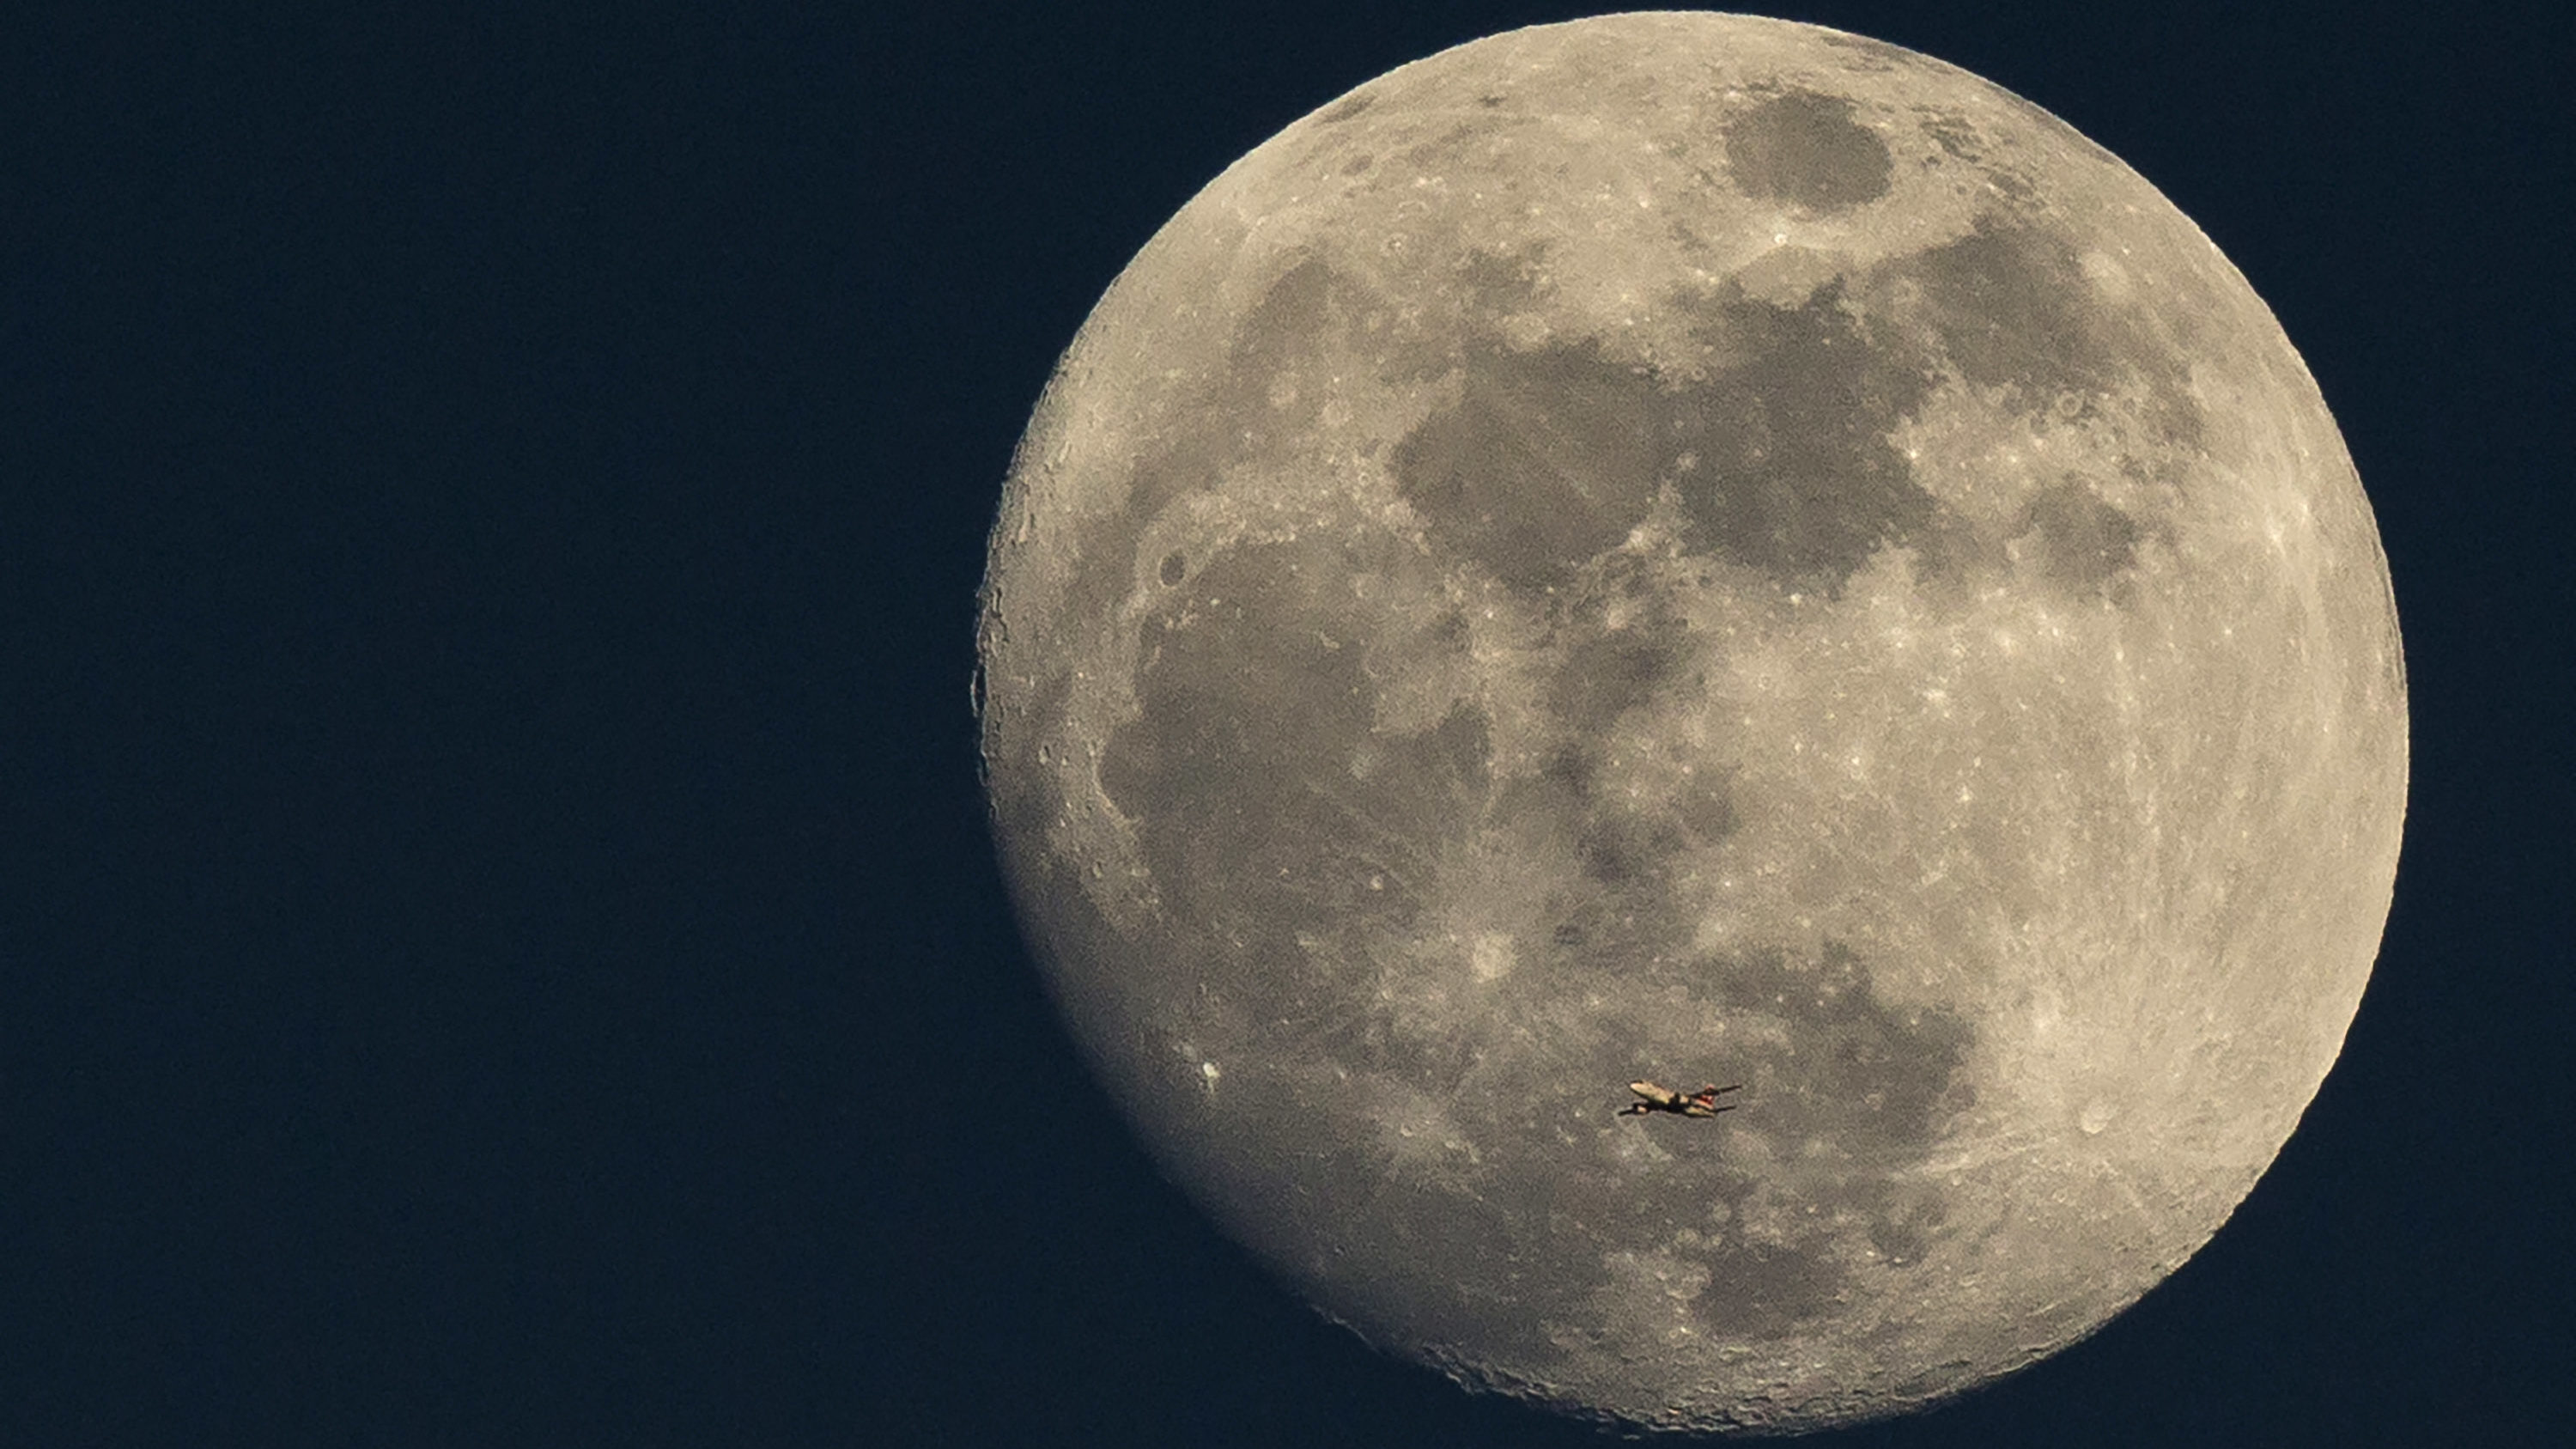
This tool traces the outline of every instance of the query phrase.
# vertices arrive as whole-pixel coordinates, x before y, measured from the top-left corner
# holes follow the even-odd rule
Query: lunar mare
[[[2049,114],[1942,62],[1830,30],[1747,17],[1656,13],[1520,30],[1401,67],[1294,124],[1217,177],[1121,273],[1068,351],[1021,442],[993,538],[981,623],[984,753],[995,827],[1026,931],[1079,1038],[1174,1177],[1324,1311],[1394,1351],[1567,1412],[1657,1429],[1788,1431],[1899,1413],[2005,1373],[2091,1332],[2206,1242],[2270,1161],[2332,1064],[2366,981],[2391,889],[2406,786],[2404,680],[2386,566],[2360,485],[2312,378],[2248,284],[2152,186]],[[1612,1116],[1634,1078],[1745,1083],[1738,1110],[1708,1122]]]

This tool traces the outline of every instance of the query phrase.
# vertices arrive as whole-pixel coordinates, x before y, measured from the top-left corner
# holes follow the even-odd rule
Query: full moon
[[[1898,1414],[2013,1371],[2095,1330],[2204,1244],[2275,1156],[2335,1059],[2368,977],[2393,884],[2406,788],[2406,698],[2391,587],[2367,500],[2314,380],[2247,281],[2152,185],[2048,112],[1912,51],[1802,24],[1712,14],[1630,14],[1511,32],[1400,67],[1296,122],[1216,177],[1124,269],[1070,345],[1019,446],[992,539],[980,624],[982,742],[996,835],[1028,939],[1087,1055],[1174,1179],[1327,1316],[1463,1382],[1629,1428],[1784,1433]],[[1633,1080],[1739,1086],[1723,1116],[1618,1115]]]

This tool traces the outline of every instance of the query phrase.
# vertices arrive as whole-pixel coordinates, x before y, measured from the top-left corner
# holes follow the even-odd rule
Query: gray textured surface
[[[1513,32],[1400,69],[1288,128],[1194,198],[1121,275],[1068,352],[1025,437],[996,528],[983,625],[985,751],[997,829],[1027,928],[1085,1045],[1179,1180],[1326,1310],[1386,1346],[1562,1409],[1661,1427],[1790,1429],[1892,1413],[2019,1366],[2094,1329],[2204,1243],[2271,1159],[2333,1060],[2367,977],[2391,883],[2404,798],[2405,696],[2385,567],[2361,490],[2312,381],[2243,279],[2151,186],[2050,116],[1950,66],[1829,30],[1737,17],[1645,14]],[[1746,1082],[1742,1110],[1710,1123],[1610,1116],[1631,1077]]]

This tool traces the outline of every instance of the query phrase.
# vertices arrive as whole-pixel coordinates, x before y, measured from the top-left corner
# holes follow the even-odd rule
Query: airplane
[[[1705,1085],[1697,1092],[1686,1095],[1676,1090],[1666,1089],[1651,1081],[1640,1080],[1629,1084],[1629,1090],[1641,1099],[1620,1108],[1616,1115],[1641,1115],[1663,1113],[1696,1118],[1712,1117],[1735,1108],[1735,1103],[1719,1105],[1717,1100],[1722,1094],[1741,1090],[1741,1083],[1725,1086]]]

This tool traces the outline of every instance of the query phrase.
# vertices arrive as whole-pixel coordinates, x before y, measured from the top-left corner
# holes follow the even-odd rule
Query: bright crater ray
[[[1569,1412],[1664,1428],[1789,1430],[1892,1414],[2007,1372],[2096,1328],[2204,1243],[2270,1161],[2334,1059],[2369,972],[2395,869],[2405,780],[2405,694],[2386,570],[2360,484],[2301,360],[2237,272],[2154,188],[2049,115],[1959,70],[1895,48],[1784,21],[1674,14],[1612,17],[1497,36],[1397,70],[1295,124],[1218,177],[1123,272],[1075,341],[1025,436],[995,531],[982,634],[985,747],[996,827],[1029,935],[1088,1051],[1178,1179],[1322,1308],[1389,1348]],[[1632,1077],[1742,1082],[1741,1109],[1710,1122],[1611,1116]]]

